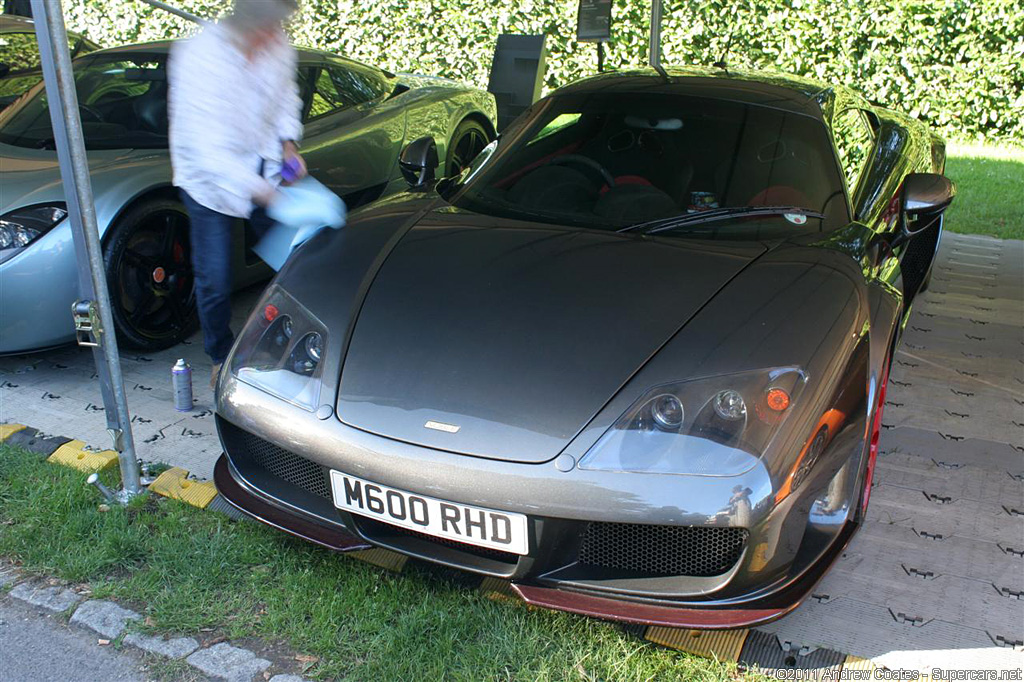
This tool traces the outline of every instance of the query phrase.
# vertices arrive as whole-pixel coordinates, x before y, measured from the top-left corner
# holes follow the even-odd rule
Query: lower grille
[[[501,562],[514,564],[518,561],[519,555],[511,553],[470,544],[426,534],[396,526],[391,526],[396,533],[416,538],[438,544],[481,557]]]
[[[736,564],[747,542],[748,533],[746,529],[730,527],[671,526],[594,522],[588,525],[583,535],[578,558],[581,564],[652,575],[706,577],[719,575],[726,572]]]
[[[326,469],[320,465],[296,455],[278,446],[250,433],[239,430],[242,435],[242,446],[254,465],[283,480],[316,495],[329,499],[333,499]]]

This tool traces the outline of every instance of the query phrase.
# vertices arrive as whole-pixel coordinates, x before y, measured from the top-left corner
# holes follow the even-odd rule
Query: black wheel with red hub
[[[453,134],[446,154],[445,173],[446,177],[451,177],[457,175],[472,162],[475,157],[491,142],[491,136],[480,123],[473,119],[465,119],[459,125]]]
[[[156,199],[133,206],[120,218],[107,235],[104,254],[112,311],[119,340],[127,346],[143,350],[154,351],[174,346],[192,333],[197,323],[195,285],[189,247],[189,220],[184,206],[170,199]]]

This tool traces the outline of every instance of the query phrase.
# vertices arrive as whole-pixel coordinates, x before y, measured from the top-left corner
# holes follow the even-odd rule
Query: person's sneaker
[[[221,363],[213,364],[210,383],[211,390],[216,390],[217,382],[222,365]]]

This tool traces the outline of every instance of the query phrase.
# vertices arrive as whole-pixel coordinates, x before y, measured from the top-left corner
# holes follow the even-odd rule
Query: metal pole
[[[142,0],[143,2],[157,8],[198,24],[202,24],[202,19],[195,15],[167,4],[158,0]]]
[[[120,498],[126,499],[141,493],[139,465],[137,461],[116,341],[95,210],[77,96],[60,0],[31,0],[52,126],[78,264],[81,300],[73,306],[77,322],[84,319],[81,329],[92,334],[95,341],[83,344],[92,346],[103,397],[108,430],[118,453],[123,487]]]
[[[661,34],[662,0],[652,0],[650,31],[649,58],[649,65],[658,71],[662,77],[668,77],[661,64]]]

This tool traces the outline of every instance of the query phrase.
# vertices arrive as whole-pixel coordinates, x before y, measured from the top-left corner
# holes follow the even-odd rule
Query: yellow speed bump
[[[0,442],[5,440],[14,433],[22,430],[26,428],[23,424],[0,424]]]
[[[112,450],[97,451],[87,450],[84,442],[80,440],[72,440],[60,446],[48,459],[49,461],[90,473],[104,470],[116,463],[118,459],[117,453]]]
[[[645,639],[661,645],[704,657],[715,658],[722,661],[733,662],[737,660],[750,630],[729,630],[719,631],[680,629],[656,626],[647,628]]]
[[[189,472],[181,467],[172,467],[159,475],[149,486],[150,491],[166,497],[179,500],[200,508],[206,508],[217,494],[213,481],[196,481],[188,478]]]

